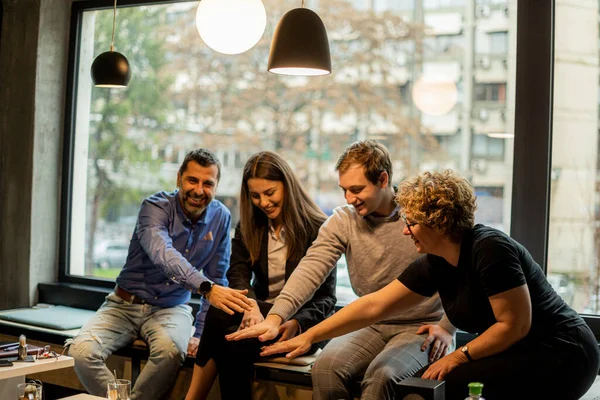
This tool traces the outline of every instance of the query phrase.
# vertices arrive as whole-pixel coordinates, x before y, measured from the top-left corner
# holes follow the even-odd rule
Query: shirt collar
[[[274,238],[276,238],[275,232],[275,228],[273,224],[271,219],[268,220],[269,228],[269,234]],[[279,234],[280,238],[284,238],[285,236],[285,226],[282,226],[280,231]]]
[[[391,222],[396,221],[400,218],[400,207],[397,203],[392,211],[387,217],[383,216],[374,216],[370,214],[363,217],[363,219],[369,219],[375,221]],[[394,192],[394,194],[397,194],[398,190],[398,186],[393,184],[392,188]]]

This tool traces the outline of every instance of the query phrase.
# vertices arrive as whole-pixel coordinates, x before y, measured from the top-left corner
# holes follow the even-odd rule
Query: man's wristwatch
[[[469,352],[468,345],[466,345],[461,348],[461,352],[465,355],[470,362],[473,361],[473,360]]]
[[[211,290],[214,284],[209,281],[205,281],[201,283],[199,287],[199,292],[202,296],[206,297]]]

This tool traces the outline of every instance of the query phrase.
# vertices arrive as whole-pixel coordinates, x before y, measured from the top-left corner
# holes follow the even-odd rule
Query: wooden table
[[[0,368],[0,380],[16,377],[23,377],[29,374],[44,372],[52,370],[70,367],[74,366],[74,358],[64,355],[57,358],[35,360],[35,362],[13,362],[13,366]]]
[[[60,400],[106,400],[106,398],[105,397],[101,397],[95,396],[88,394],[78,394],[76,395],[67,397],[59,399]]]
[[[57,369],[66,368],[74,366],[74,358],[67,356],[61,356],[57,358],[35,360],[35,362],[13,362],[13,366],[7,367],[0,367],[0,399],[17,399],[17,390],[16,386],[20,383],[25,382],[25,375],[43,372]]]

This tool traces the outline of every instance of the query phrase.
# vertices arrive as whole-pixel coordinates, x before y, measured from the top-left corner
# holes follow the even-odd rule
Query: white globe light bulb
[[[447,78],[436,76],[423,76],[416,81],[412,91],[413,100],[417,108],[422,112],[426,114],[437,116],[443,115],[449,112],[455,105],[458,97],[456,83]]]
[[[203,41],[212,49],[223,54],[239,54],[250,49],[260,40],[264,33],[266,25],[266,10],[261,0],[201,0],[198,7],[196,17],[196,26]]]

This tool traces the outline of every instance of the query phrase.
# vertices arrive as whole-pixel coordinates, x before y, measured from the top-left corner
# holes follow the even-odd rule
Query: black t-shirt
[[[532,307],[532,324],[529,337],[542,337],[562,329],[579,325],[584,323],[583,319],[563,301],[548,282],[542,270],[523,246],[499,230],[477,224],[473,229],[465,233],[461,245],[458,266],[454,267],[440,257],[428,254],[411,263],[398,279],[411,290],[422,295],[429,297],[438,292],[447,316],[452,324],[456,327],[470,333],[482,333],[497,321],[488,298],[527,283],[530,295]]]

